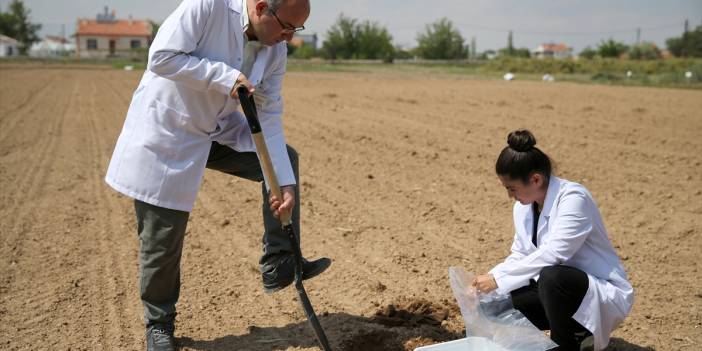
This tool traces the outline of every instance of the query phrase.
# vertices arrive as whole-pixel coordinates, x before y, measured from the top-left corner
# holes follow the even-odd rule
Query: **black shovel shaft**
[[[331,348],[324,332],[311,304],[303,285],[302,273],[303,269],[303,263],[301,249],[295,232],[292,224],[289,221],[281,227],[290,240],[295,262],[295,286],[299,296],[300,302],[311,325],[318,341],[324,351],[331,351]],[[239,87],[237,93],[239,98],[251,132],[254,138],[258,138],[262,132],[260,124],[258,120],[254,99],[249,93],[246,87]],[[276,193],[280,194],[275,174],[267,174],[272,172],[270,167],[261,166],[265,176],[269,181],[269,188]],[[258,155],[262,164],[270,164],[270,159],[265,143],[258,139],[257,148]]]
[[[251,134],[256,134],[262,132],[262,129],[258,120],[257,115],[256,107],[253,95],[250,95],[246,87],[239,87],[237,92],[241,105],[249,126]]]
[[[283,227],[283,231],[287,234],[292,245],[295,262],[295,287],[298,293],[302,305],[308,319],[314,331],[318,341],[324,351],[331,351],[331,348],[317,316],[307,295],[303,283],[302,272],[303,263],[301,249],[297,239],[292,223]]]

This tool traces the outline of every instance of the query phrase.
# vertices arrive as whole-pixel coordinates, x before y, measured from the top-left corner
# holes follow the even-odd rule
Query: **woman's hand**
[[[492,274],[485,274],[487,275],[482,275],[475,277],[471,283],[471,287],[475,288],[479,293],[483,293],[485,294],[490,292],[498,288],[498,286]]]

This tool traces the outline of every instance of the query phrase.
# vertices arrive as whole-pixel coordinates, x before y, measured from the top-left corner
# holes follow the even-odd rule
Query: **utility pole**
[[[684,23],[684,32],[682,33],[687,33],[689,30],[689,22],[687,18]]]
[[[508,42],[507,47],[508,55],[511,56],[514,54],[513,39],[513,33],[511,29],[508,34]]]
[[[637,28],[636,33],[636,45],[639,45],[640,44],[641,34],[641,28]]]
[[[470,61],[471,60],[475,60],[477,55],[476,39],[474,35],[471,40]]]

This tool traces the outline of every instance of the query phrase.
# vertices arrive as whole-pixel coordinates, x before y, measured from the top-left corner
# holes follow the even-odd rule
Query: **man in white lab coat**
[[[147,70],[134,94],[105,179],[112,188],[134,199],[140,242],[140,293],[145,309],[147,350],[171,350],[175,349],[174,322],[180,285],[180,260],[186,226],[206,167],[258,182],[264,180],[245,118],[239,111],[235,90],[243,85],[255,96],[260,121],[283,195],[282,200],[270,195],[263,184],[263,255],[260,261],[264,291],[271,293],[288,286],[293,280],[294,265],[289,241],[284,235],[276,218],[281,211],[291,211],[299,234],[299,205],[297,153],[285,143],[281,118],[283,109],[281,86],[286,67],[286,43],[296,31],[302,30],[310,12],[309,0],[184,0],[161,26],[150,49]],[[330,266],[330,259],[304,262],[303,278],[308,279],[321,273]]]

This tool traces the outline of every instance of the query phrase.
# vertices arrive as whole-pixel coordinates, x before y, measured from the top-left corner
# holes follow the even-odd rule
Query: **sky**
[[[444,17],[450,19],[460,31],[467,44],[475,37],[478,52],[505,47],[509,30],[513,30],[514,46],[535,49],[539,44],[551,42],[562,43],[574,48],[577,53],[587,46],[595,47],[600,41],[611,38],[630,44],[636,42],[637,28],[641,28],[641,40],[654,42],[661,47],[665,47],[665,39],[681,35],[686,18],[691,29],[702,24],[702,0],[442,0],[438,1],[400,0],[312,0],[312,12],[306,24],[306,33],[317,33],[320,37],[320,45],[327,31],[341,13],[356,19],[376,22],[388,29],[395,44],[407,48],[415,47],[417,34],[425,29],[426,25]],[[182,0],[24,0],[25,5],[31,10],[30,19],[34,22],[43,24],[42,35],[61,35],[64,27],[66,35],[74,34],[77,17],[93,18],[107,6],[116,10],[117,18],[127,18],[130,14],[136,19],[150,19],[160,23]],[[6,11],[10,0],[0,0],[0,10]]]

